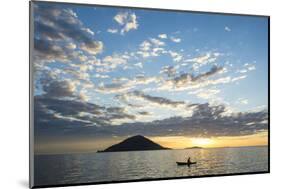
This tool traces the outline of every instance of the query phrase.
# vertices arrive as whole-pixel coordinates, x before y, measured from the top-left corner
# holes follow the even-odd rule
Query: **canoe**
[[[191,163],[185,162],[177,162],[176,161],[177,165],[182,166],[180,165],[185,165],[189,166],[193,164],[196,164],[198,162],[189,162]]]

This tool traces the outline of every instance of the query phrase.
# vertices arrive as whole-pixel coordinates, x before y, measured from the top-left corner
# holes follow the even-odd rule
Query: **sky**
[[[268,119],[268,22],[266,17],[214,14],[202,13],[166,11],[94,6],[33,2],[34,42],[32,56],[34,83],[34,115],[35,153],[55,153],[80,152],[100,150],[128,137],[139,134],[146,136],[164,146],[177,149],[193,146],[213,147],[234,146],[267,145]]]

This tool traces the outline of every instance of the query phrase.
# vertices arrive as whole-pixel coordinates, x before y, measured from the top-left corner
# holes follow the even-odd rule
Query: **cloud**
[[[78,18],[76,14],[73,10],[69,9],[59,8],[51,5],[39,4],[41,5],[34,8],[35,21],[34,25],[35,39],[35,56],[39,56],[40,59],[45,59],[48,61],[52,60],[57,60],[61,61],[65,59],[71,59],[71,57],[75,57],[74,52],[69,48],[62,48],[62,46],[65,42],[69,42],[74,44],[87,53],[93,54],[97,54],[102,52],[103,46],[103,42],[95,40],[94,33],[90,28],[86,28],[83,24]],[[53,52],[53,55],[49,54]]]
[[[230,76],[222,77],[217,77],[221,74],[225,73],[225,69],[224,67],[220,67],[213,65],[209,71],[196,75],[196,76],[190,73],[181,73],[180,75],[176,75],[165,80],[161,80],[158,84],[157,90],[162,91],[162,90],[171,91],[181,91],[193,89],[201,88],[214,85],[229,83],[244,78],[231,78]]]
[[[88,46],[92,48],[97,44],[101,45],[103,43],[93,40],[94,33],[88,28],[84,27],[82,22],[78,18],[76,14],[70,9],[63,9],[41,4],[35,8],[35,13],[36,17],[35,20],[35,33],[40,35],[42,39],[51,41],[64,40],[72,40],[84,44],[84,46]],[[102,48],[97,48],[97,54]]]
[[[192,115],[194,107],[187,105],[186,102],[182,101],[171,100],[167,98],[158,96],[154,96],[150,95],[138,90],[134,90],[126,93],[122,93],[115,96],[116,99],[122,104],[126,106],[129,112],[133,112],[136,116],[136,121],[149,122],[154,120],[166,118],[176,116],[188,116]],[[139,112],[142,111],[150,112],[150,116],[146,117],[144,117],[140,116],[138,112]],[[161,112],[161,114],[158,113]]]
[[[249,103],[248,99],[240,98],[236,101],[236,103],[244,105],[247,105]]]
[[[147,116],[152,114],[150,114],[150,113],[145,111],[140,111],[142,112],[137,112],[141,115]]]
[[[86,52],[90,54],[96,55],[97,54],[101,52],[102,52],[103,47],[103,43],[100,41],[91,41],[93,42],[86,44],[88,43],[81,43],[80,48]]]
[[[130,31],[131,30],[136,30],[138,27],[137,17],[136,17],[135,13],[123,12],[121,12],[116,15],[115,15],[114,19],[118,24],[122,26],[122,30],[121,28],[120,32],[123,36],[123,34]]]
[[[210,99],[217,98],[217,94],[221,93],[220,92],[220,90],[218,89],[201,89],[194,91],[188,93],[190,94],[194,94],[199,98],[206,99]]]
[[[246,63],[242,66],[244,67],[248,70],[251,71],[256,70],[256,69],[255,65],[247,63]]]
[[[103,78],[101,79],[108,78],[110,77],[107,75],[102,75],[98,73],[93,76],[97,78]]]
[[[152,44],[148,41],[144,40],[146,41],[143,41],[140,45],[140,49],[143,51],[149,51],[151,48]]]
[[[244,64],[242,69],[237,70],[237,73],[245,73],[256,70],[256,69],[255,65],[249,64],[250,63],[246,63]]]
[[[46,93],[45,95],[51,98],[54,97],[54,98],[67,97],[75,97],[75,95],[74,93],[76,89],[76,87],[75,83],[72,82],[67,80],[59,81],[53,80],[55,81],[50,82],[49,84],[43,85],[43,89]]]
[[[52,62],[56,60],[59,61],[64,62],[68,62],[70,57],[73,57],[73,54],[60,46],[55,44],[50,41],[39,39],[35,39],[34,41],[34,45],[35,51],[33,54],[35,62],[43,61]]]
[[[184,85],[189,83],[193,83],[199,81],[199,80],[203,80],[220,72],[223,70],[223,67],[221,67],[213,66],[210,70],[204,73],[200,74],[196,75],[198,76],[194,76],[191,74],[186,73],[179,75],[181,76],[176,77],[172,80],[176,86]]]
[[[231,79],[232,82],[238,81],[246,78],[248,76],[245,75],[241,75],[243,76],[238,76]]]
[[[98,87],[98,88],[94,89],[97,91],[103,93],[108,93],[106,94],[115,93],[120,93],[128,91],[130,88],[131,90],[131,86],[127,85],[125,84],[127,83],[112,83],[108,84],[100,83]]]
[[[174,51],[170,51],[172,50],[168,51],[168,52],[171,56],[172,57],[174,62],[178,62],[182,60],[183,56],[180,54]]]
[[[130,92],[125,95],[132,96],[133,96],[141,98],[144,100],[161,105],[166,105],[170,106],[175,107],[179,105],[185,105],[185,102],[181,101],[173,101],[166,98],[153,96],[144,94],[143,92],[139,91],[132,91],[134,92]]]
[[[201,67],[207,64],[214,63],[217,59],[220,55],[221,57],[221,53],[215,52],[211,53],[209,52],[205,54],[202,54],[202,55],[192,58],[188,58],[183,61],[183,62],[188,63],[192,63],[192,66],[194,70],[198,70]]]
[[[170,39],[172,42],[179,43],[181,42],[181,39],[179,38],[174,37],[170,37]]]
[[[135,116],[127,113],[125,109],[121,107],[110,107],[100,106],[92,103],[84,102],[79,100],[75,100],[52,98],[48,98],[45,96],[36,96],[34,101],[35,105],[35,125],[36,129],[40,129],[46,132],[46,127],[50,130],[52,130],[52,127],[57,127],[59,133],[59,129],[67,129],[78,131],[75,129],[79,128],[83,133],[83,128],[87,127],[104,126],[109,126],[114,124],[116,120],[128,119],[129,120],[134,120]],[[79,133],[72,133],[75,135],[79,135]]]
[[[192,62],[196,63],[201,64],[208,62],[211,57],[211,54],[210,53],[206,53],[206,55],[201,56],[194,58],[190,59],[186,59],[185,62]]]
[[[111,33],[115,34],[113,33],[118,33],[118,29],[113,29],[109,28],[108,30],[107,28],[107,32]]]
[[[253,65],[252,65],[248,67],[248,70],[251,71],[256,69],[257,68]]]
[[[133,135],[137,133],[148,136],[172,136],[203,137],[238,136],[250,135],[268,131],[268,112],[266,109],[256,112],[239,112],[230,114],[226,116],[224,112],[228,111],[224,105],[217,105],[213,106],[207,103],[203,104],[191,104],[187,106],[193,108],[193,112],[190,116],[182,117],[181,116],[147,122],[129,122],[133,120],[138,116],[129,114],[121,107],[112,107],[110,108],[89,103],[84,103],[77,101],[50,99],[39,97],[35,97],[35,133],[36,137],[40,136],[51,137],[57,137],[61,139],[72,136],[85,138],[93,136],[98,137],[98,136],[109,137],[113,134],[117,136],[124,136]],[[137,115],[149,117],[150,113],[146,111],[137,111]],[[118,120],[127,120],[127,122],[120,123]],[[156,102],[161,101],[157,99]],[[116,125],[113,127],[109,126]]]
[[[228,32],[232,31],[231,30],[228,26],[225,26],[224,30]]]
[[[166,44],[164,42],[155,38],[151,38],[150,40],[152,44],[154,44],[156,46],[163,46]]]
[[[143,68],[143,64],[140,62],[139,62],[135,64],[134,65],[139,68]]]
[[[77,45],[76,47],[76,44],[75,44],[71,42],[67,44],[66,47],[66,48],[71,49],[71,50],[76,49]]]
[[[225,106],[221,105],[212,106],[207,103],[205,104],[194,104],[194,110],[192,116],[188,117],[172,117],[167,119],[159,120],[144,124],[135,124],[125,125],[121,126],[122,130],[120,133],[126,131],[129,133],[134,132],[150,136],[165,136],[170,135],[175,136],[177,135],[182,136],[182,135],[190,137],[209,137],[232,136],[242,136],[256,134],[262,132],[267,131],[268,127],[268,123],[266,121],[268,118],[268,114],[266,110],[258,112],[252,113],[248,112],[242,113],[235,113],[228,116],[224,116],[224,113],[226,110]],[[135,130],[129,130],[129,127],[133,127]],[[147,125],[150,125],[149,130]],[[250,122],[253,125],[249,125]]]
[[[111,57],[110,55],[103,58],[102,60],[102,64],[104,64],[104,66],[109,68],[114,69],[120,65],[125,65],[127,62],[127,60],[120,55],[118,54],[113,54]]]
[[[137,75],[134,79],[130,80],[129,81],[128,85],[140,85],[152,83],[154,82],[155,83],[159,82],[159,78],[157,77],[147,77],[143,75]]]
[[[167,38],[167,34],[159,34],[158,37],[162,39],[166,39]]]
[[[132,79],[122,78],[117,79],[113,79],[113,83],[106,84],[102,83],[100,83],[99,87],[95,89],[97,91],[102,93],[106,93],[110,94],[111,93],[121,93],[129,91],[131,89],[133,89],[140,85],[146,85],[152,83],[157,83],[159,82],[159,78],[157,77],[146,77],[142,75],[139,75]]]
[[[139,55],[140,55],[144,58],[150,57],[153,56],[158,56],[167,52],[166,50],[162,47],[166,45],[165,44],[164,42],[155,38],[151,38],[148,40],[146,40],[142,42],[139,46],[139,50],[135,53]]]
[[[61,77],[63,76],[60,70],[54,70],[50,71],[45,71],[41,74],[40,78],[36,84],[36,86],[41,85],[41,89],[40,89],[43,93],[44,98],[61,99],[67,99],[80,100],[84,101],[88,100],[88,96],[86,94],[88,88],[93,88],[94,84],[90,82],[88,82],[88,78],[83,78],[84,73],[74,72],[75,73],[69,72],[72,70],[65,70],[64,74],[71,74],[76,77],[73,77],[72,79]]]
[[[56,63],[36,65],[36,69],[40,66],[42,74],[34,81],[40,85],[34,99],[36,134],[62,137],[75,136],[84,137],[101,136],[105,137],[114,135],[119,136],[132,135],[136,133],[151,136],[183,135],[188,136],[238,136],[262,132],[267,130],[268,122],[267,123],[268,113],[264,106],[253,112],[229,112],[229,108],[221,104],[215,104],[210,101],[221,93],[215,86],[221,84],[236,82],[244,79],[248,76],[236,73],[232,75],[224,75],[226,67],[208,65],[201,70],[195,72],[190,68],[194,65],[204,65],[208,63],[214,63],[221,54],[217,52],[210,52],[186,59],[181,51],[169,51],[165,39],[169,40],[167,34],[160,34],[154,38],[150,36],[138,46],[138,52],[126,52],[122,54],[115,53],[104,56],[97,55],[104,50],[103,42],[97,40],[95,33],[81,22],[75,12],[70,9],[66,9],[49,6],[38,8],[36,13],[34,54],[37,61],[42,60]],[[162,66],[159,76],[150,74],[160,71],[147,72],[143,73],[141,68],[149,66],[146,61],[142,61],[140,57],[158,56],[164,54],[171,57],[175,62],[181,62],[172,66]],[[108,32],[116,32],[124,34],[138,28],[137,17],[128,12],[126,16],[120,16],[115,19],[119,27],[109,28]],[[152,94],[147,87],[172,92],[187,90],[180,94],[187,95],[192,94],[211,103],[204,104],[198,103],[191,104],[180,99],[179,95],[171,96],[175,93],[167,93],[163,96],[155,89]],[[135,69],[129,74],[118,74],[114,72],[110,73],[104,72],[118,71],[126,68]],[[242,69],[249,71],[256,70],[255,65],[245,64]],[[247,99],[242,98],[239,102],[243,104],[249,103]],[[182,63],[186,63],[188,70],[181,69]],[[175,38],[179,43],[181,38]],[[159,68],[163,63],[155,67]],[[90,101],[99,103],[90,103]]]
[[[176,71],[175,67],[173,66],[164,66],[163,68],[162,66],[160,73],[164,73],[165,74],[169,77],[175,77],[177,72]]]

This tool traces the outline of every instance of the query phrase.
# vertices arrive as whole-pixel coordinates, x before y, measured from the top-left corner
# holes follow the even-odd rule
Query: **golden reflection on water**
[[[129,152],[95,153],[70,154],[62,155],[39,155],[35,156],[35,182],[37,185],[48,184],[85,183],[90,182],[115,181],[138,179],[159,178],[208,175],[217,174],[241,173],[249,172],[268,171],[268,147],[240,147],[238,148],[212,148],[198,149],[176,150],[141,151]],[[190,167],[184,166],[177,166],[176,161],[186,161],[189,156],[192,160],[198,163]]]

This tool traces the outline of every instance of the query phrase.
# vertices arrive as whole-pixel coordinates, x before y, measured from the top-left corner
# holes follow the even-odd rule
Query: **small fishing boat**
[[[176,162],[178,166],[186,165],[188,166],[198,163],[196,162]]]

